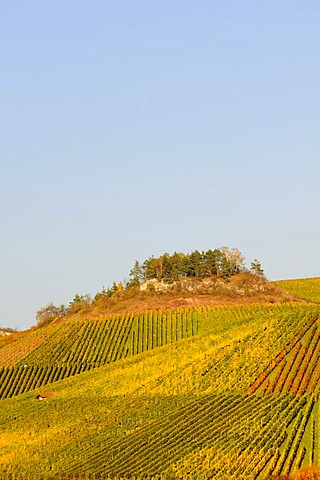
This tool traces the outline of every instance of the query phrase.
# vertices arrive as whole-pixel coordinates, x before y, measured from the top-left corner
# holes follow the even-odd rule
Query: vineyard
[[[318,321],[311,323],[307,324],[306,333],[304,331],[293,340],[288,347],[281,352],[260,375],[258,379],[248,388],[248,394],[254,393],[257,389],[263,392],[292,393],[301,395],[305,393],[313,393],[318,391],[318,386],[320,379],[320,342],[320,334]]]
[[[198,332],[199,322],[196,310],[187,309],[164,312],[149,312],[137,315],[114,316],[99,320],[90,320],[79,322],[62,324],[55,329],[50,328],[44,331],[40,330],[32,333],[29,340],[21,338],[0,350],[0,381],[0,399],[11,397],[42,386],[127,357],[191,336]],[[31,353],[22,358],[28,344],[31,348]],[[10,361],[15,361],[15,365],[10,365]]]
[[[277,286],[296,296],[306,300],[315,302],[320,303],[320,277],[315,278],[302,279],[290,280],[284,280],[272,282]]]
[[[199,307],[105,317],[101,319],[60,323],[29,332],[25,337],[19,335],[0,349],[0,392],[1,397],[0,422],[0,478],[11,480],[88,479],[159,479],[269,480],[271,476],[293,474],[301,468],[320,464],[319,382],[320,378],[320,307],[317,303],[298,303],[237,306]],[[49,392],[53,395],[42,401],[36,400],[37,393]]]

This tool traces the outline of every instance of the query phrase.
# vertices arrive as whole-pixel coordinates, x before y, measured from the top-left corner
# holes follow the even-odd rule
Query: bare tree
[[[245,263],[245,258],[239,249],[235,248],[229,249],[228,247],[224,246],[219,249],[219,250],[226,255],[226,257],[230,265],[230,272],[231,274],[235,274],[245,270],[244,261]]]
[[[35,317],[37,324],[37,326],[42,326],[48,323],[49,323],[56,318],[64,315],[64,304],[59,307],[56,306],[51,302],[46,306],[39,309],[36,313]]]

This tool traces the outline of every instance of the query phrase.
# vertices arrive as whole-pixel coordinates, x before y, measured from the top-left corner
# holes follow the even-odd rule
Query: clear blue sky
[[[127,278],[133,263],[164,252],[204,250],[225,245],[240,248],[249,263],[256,257],[260,260],[269,279],[320,276],[320,158],[320,4],[318,0],[218,1],[141,1],[73,0],[69,1],[1,0],[0,5],[0,216],[1,226],[0,249],[1,286],[0,325],[23,329],[33,324],[36,310],[50,302],[68,304],[76,293],[93,295],[103,287]]]

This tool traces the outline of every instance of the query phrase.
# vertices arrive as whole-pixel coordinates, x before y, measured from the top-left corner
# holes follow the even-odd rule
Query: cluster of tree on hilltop
[[[244,263],[245,258],[237,248],[230,249],[226,247],[222,247],[211,250],[200,252],[196,250],[186,254],[180,252],[172,254],[165,253],[159,257],[150,257],[141,264],[136,260],[135,264],[130,272],[131,281],[128,286],[136,285],[151,279],[163,280],[169,282],[174,281],[182,277],[196,277],[201,278],[215,276],[226,278],[246,270]],[[251,265],[251,272],[258,275],[263,275],[263,270],[259,261],[255,260]]]
[[[150,279],[156,279],[160,281],[171,282],[183,277],[191,277],[201,278],[215,276],[226,279],[231,276],[246,270],[244,263],[245,258],[237,248],[230,249],[226,247],[222,247],[211,250],[200,252],[196,250],[187,254],[174,252],[172,255],[165,253],[159,257],[151,256],[141,264],[137,260],[130,272],[130,280],[126,282],[113,282],[112,286],[106,289],[103,287],[102,291],[96,293],[92,300],[89,294],[82,295],[76,294],[73,300],[67,305],[56,306],[52,302],[36,311],[36,317],[37,325],[44,325],[59,317],[80,312],[100,303],[107,301],[112,298],[119,298],[124,290],[127,290],[144,282]],[[250,272],[263,277],[263,270],[259,261],[255,260],[251,264]]]

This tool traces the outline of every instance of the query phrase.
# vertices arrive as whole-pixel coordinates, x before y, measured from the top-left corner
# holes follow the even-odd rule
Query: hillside
[[[248,272],[242,272],[223,280],[216,276],[205,278],[182,278],[176,281],[168,282],[151,279],[140,285],[134,285],[127,289],[116,288],[111,297],[104,295],[97,294],[91,302],[83,298],[72,303],[70,308],[60,316],[56,314],[50,315],[41,320],[40,325],[53,321],[59,322],[71,319],[92,318],[112,314],[119,314],[143,312],[147,310],[158,310],[170,308],[186,308],[194,306],[241,305],[256,303],[278,303],[292,301],[302,301],[302,299],[272,283],[267,281],[264,277],[254,275]]]
[[[320,303],[320,276],[315,278],[300,279],[290,280],[284,280],[273,282],[274,285],[281,288],[290,294],[300,298],[318,303]]]
[[[320,425],[318,420],[320,367],[320,304],[293,299],[278,288],[271,285],[269,301],[262,302],[262,291],[246,295],[239,294],[240,304],[229,304],[150,309],[109,315],[83,318],[84,312],[60,319],[42,327],[11,335],[0,349],[0,421],[1,429],[0,452],[0,478],[43,480],[69,478],[95,479],[126,478],[254,479],[267,479],[271,475],[293,473],[312,464],[320,465]],[[181,295],[180,291],[172,294],[175,298],[206,298],[209,293]],[[148,291],[146,295],[163,300],[168,294]],[[36,395],[49,393],[53,394],[43,401],[36,400]],[[141,307],[145,304],[145,292],[141,292]],[[281,301],[277,303],[274,297],[276,291]]]

